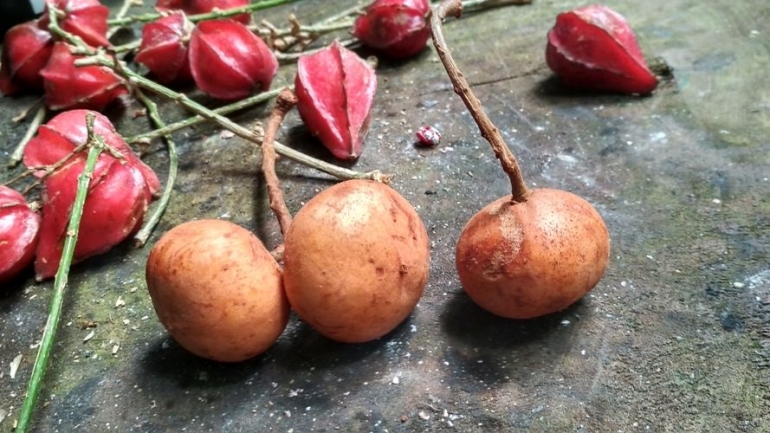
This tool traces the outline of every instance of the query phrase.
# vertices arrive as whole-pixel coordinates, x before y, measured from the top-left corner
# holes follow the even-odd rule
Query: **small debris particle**
[[[85,329],[98,327],[97,326],[97,322],[93,321],[90,321],[84,320],[82,321],[81,322],[81,329]]]
[[[284,415],[288,418],[292,417],[291,416],[291,412],[287,410],[285,412],[284,410]]]
[[[418,417],[421,419],[426,421],[430,419],[430,415],[428,414],[423,410],[421,410],[420,412],[419,410]]]
[[[236,135],[232,132],[227,130],[223,130],[220,134],[220,138],[225,139],[229,139],[234,137]]]
[[[13,360],[10,364],[10,375],[11,379],[14,379],[20,365],[23,355],[19,353]]]
[[[295,397],[299,395],[303,390],[301,389],[298,389],[294,390],[290,390],[288,394],[288,397]]]
[[[733,285],[733,287],[737,289],[741,289],[745,287],[745,284],[741,282],[734,282]]]
[[[133,293],[137,291],[138,289],[138,287],[133,287],[129,290],[131,294],[132,293]]]
[[[117,300],[116,299],[115,307],[118,308],[125,306],[126,304],[122,297],[123,296],[119,296]]]
[[[415,134],[418,140],[418,144],[422,146],[429,147],[434,147],[440,144],[441,136],[440,132],[434,127],[427,125],[423,125],[417,130]]]
[[[113,345],[111,352],[113,356],[116,355],[119,350],[119,344],[114,344],[116,345]]]
[[[400,380],[398,376],[394,376],[392,379],[392,383],[397,385],[398,384],[400,383]]]
[[[561,321],[561,325],[566,326],[570,325],[571,322],[568,320],[566,319]]]
[[[2,409],[0,409],[0,422],[1,422],[7,417],[8,413],[6,410]]]
[[[90,332],[84,337],[83,342],[86,342],[92,339],[95,335],[95,331],[93,330]]]
[[[408,416],[407,415],[403,415],[400,417],[400,421],[403,423],[404,423],[408,420]]]

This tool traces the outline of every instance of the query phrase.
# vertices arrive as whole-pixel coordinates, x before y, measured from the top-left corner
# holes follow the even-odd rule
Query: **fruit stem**
[[[141,229],[134,235],[134,242],[136,247],[141,247],[145,245],[152,232],[159,222],[169,203],[178,172],[178,156],[175,143],[169,135],[162,135],[167,145],[169,160],[169,171],[166,183],[162,194],[152,214],[146,221]],[[139,89],[133,89],[139,100],[146,106],[150,119],[154,122],[156,127],[162,129],[166,126],[159,113],[156,103],[149,98]]]
[[[115,18],[117,20],[124,18],[128,12],[128,11],[135,2],[135,0],[123,0],[123,3],[116,15]],[[106,35],[108,40],[123,27],[121,26],[114,26],[108,30]]]
[[[524,5],[531,4],[533,0],[464,0],[462,3],[462,11],[468,13],[499,7],[514,5]]]
[[[23,433],[27,431],[38,396],[61,316],[64,298],[64,292],[67,285],[69,272],[73,257],[84,206],[88,193],[88,189],[98,158],[104,147],[103,139],[95,136],[93,127],[95,119],[94,113],[87,113],[86,118],[89,150],[84,170],[78,177],[77,190],[73,206],[71,211],[62,253],[55,279],[49,313],[38,352],[34,363],[25,398],[22,406],[16,433]]]
[[[274,147],[275,137],[286,115],[297,103],[297,98],[293,91],[287,88],[281,91],[276,100],[275,106],[267,122],[264,132],[264,137],[262,141],[262,161],[261,166],[266,182],[270,206],[277,218],[281,229],[282,236],[285,237],[289,229],[292,219],[291,214],[285,203],[282,192],[279,179],[275,170],[275,165],[277,156]]]
[[[222,10],[215,10],[211,12],[203,14],[192,15],[188,17],[192,22],[216,19],[227,18],[236,15],[258,11],[285,4],[291,3],[298,0],[265,0],[244,6]],[[150,22],[162,17],[160,13],[148,13],[126,17],[107,20],[108,26],[121,26],[136,22]]]
[[[24,151],[28,142],[32,139],[38,128],[42,123],[47,113],[47,109],[45,105],[41,105],[38,109],[29,124],[26,132],[10,156],[8,164],[9,167],[14,167],[19,164],[23,158]]]
[[[179,93],[146,78],[123,65],[120,60],[108,59],[103,53],[99,52],[89,59],[81,59],[92,63],[111,68],[128,80],[131,85],[135,85],[158,94],[172,100],[192,112],[217,123],[222,127],[247,140],[260,146],[262,137],[258,134],[213,111],[194,101],[184,94]],[[337,166],[312,157],[275,141],[274,146],[278,154],[343,180],[354,179],[367,179],[387,182],[388,177],[377,170],[363,173]],[[86,63],[76,61],[76,65],[81,65]]]
[[[433,41],[439,56],[454,87],[454,91],[460,96],[478,126],[482,136],[487,140],[500,162],[503,169],[509,177],[511,184],[513,202],[522,202],[526,201],[529,191],[524,181],[518,162],[506,144],[499,130],[491,121],[485,112],[478,98],[473,94],[467,81],[457,66],[448,48],[443,34],[442,25],[443,20],[448,16],[459,18],[462,12],[462,2],[458,0],[443,0],[430,14],[430,22]]]
[[[201,123],[209,119],[203,116],[198,115],[170,124],[169,124],[149,132],[126,138],[126,142],[130,144],[135,143],[147,143],[153,139],[166,136],[181,129]],[[278,95],[282,89],[279,88],[264,92],[238,101],[234,103],[217,108],[213,112],[220,115],[225,115],[266,101]]]

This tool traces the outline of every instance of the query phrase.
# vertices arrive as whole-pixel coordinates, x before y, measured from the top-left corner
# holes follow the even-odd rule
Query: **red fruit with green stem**
[[[39,214],[30,208],[29,204],[21,194],[6,186],[0,184],[0,283],[4,283],[15,277],[32,263],[38,239],[40,220]]]
[[[246,97],[253,93],[269,89],[278,67],[277,59],[267,45],[258,37],[241,23],[230,20],[214,20],[199,22],[192,32],[189,48],[189,56],[190,66],[196,86],[211,97],[224,100],[234,100]]]
[[[188,53],[189,49],[188,44],[193,25],[183,12],[175,12],[143,26],[141,45],[134,59],[148,68],[158,82],[163,83],[180,83],[192,81],[192,74],[190,68]]]
[[[0,60],[0,93],[7,95],[13,95],[25,92],[43,92],[43,79],[39,74],[50,58],[54,43],[50,33],[46,30],[41,29],[34,20],[12,27],[5,35],[2,47],[2,56]]]
[[[368,131],[371,109],[376,90],[377,81],[374,69],[365,61],[335,41],[330,46],[315,53],[300,57],[295,80],[295,89],[298,101],[298,110],[304,123],[313,135],[317,136],[324,146],[337,158],[347,160],[357,159],[361,153],[364,139]]]
[[[548,65],[564,84],[575,88],[633,94],[647,94],[653,91],[657,85],[657,79],[647,66],[633,32],[625,18],[616,12],[602,5],[591,5],[557,15],[555,26],[549,31],[546,52],[546,60]]]
[[[107,251],[125,239],[138,229],[152,196],[157,193],[159,182],[152,169],[139,160],[105,117],[94,112],[94,133],[108,146],[121,154],[120,159],[109,152],[104,152],[99,156],[88,191],[73,259],[76,262]],[[35,268],[37,279],[42,280],[55,275],[60,260],[68,222],[77,190],[77,179],[85,167],[85,154],[81,152],[70,157],[65,164],[46,177],[44,185],[40,239],[37,247]],[[25,151],[24,163],[32,169],[54,164],[71,154],[74,149],[87,141],[88,135],[85,120],[88,110],[74,110],[60,114],[39,129],[39,134],[29,142]],[[36,175],[40,176],[44,172],[38,171]]]
[[[91,65],[87,66],[75,66],[75,61],[81,56],[74,56],[71,52],[71,46],[58,41],[54,46],[51,56],[45,67],[40,71],[44,84],[46,105],[53,110],[73,109],[82,108],[100,111],[119,97],[128,93],[125,82],[110,69],[102,66]]]
[[[414,56],[423,50],[430,36],[430,29],[426,21],[426,16],[429,9],[428,0],[377,0],[369,6],[364,14],[356,19],[352,34],[366,45],[391,58],[406,58]]]
[[[46,0],[46,8],[40,21],[40,27],[46,30],[49,24],[48,13],[48,5],[52,5],[57,9],[63,12],[64,16],[58,19],[58,24],[64,31],[80,37],[87,44],[93,47],[105,47],[110,45],[109,40],[107,39],[109,8],[101,3],[97,0]]]

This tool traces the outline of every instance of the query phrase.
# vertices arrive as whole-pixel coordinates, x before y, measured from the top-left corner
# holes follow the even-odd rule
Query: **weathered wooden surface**
[[[519,159],[531,185],[569,189],[593,203],[605,218],[612,236],[612,262],[604,279],[583,301],[558,315],[525,322],[498,319],[476,308],[463,293],[454,270],[454,245],[464,222],[483,205],[507,193],[508,182],[449,84],[432,48],[412,62],[379,64],[379,87],[371,130],[357,170],[379,169],[396,174],[393,184],[420,212],[432,240],[431,276],[422,301],[407,322],[381,341],[360,345],[336,345],[293,318],[279,343],[263,357],[237,365],[216,364],[192,357],[171,341],[155,318],[146,290],[142,271],[149,248],[134,250],[128,245],[74,268],[61,326],[36,418],[36,431],[476,431],[770,431],[770,142],[768,138],[770,119],[770,12],[765,1],[616,0],[606,3],[629,19],[647,57],[660,57],[673,68],[675,77],[648,98],[572,94],[560,88],[543,64],[544,37],[558,12],[581,5],[574,1],[537,1],[533,4],[469,16],[447,25],[447,38],[460,65]],[[181,174],[170,209],[153,240],[174,225],[193,218],[221,217],[255,230],[272,247],[279,241],[277,225],[268,210],[254,150],[238,138],[225,139],[209,127],[181,133]],[[0,305],[0,403],[1,431],[8,431],[17,417],[48,306],[51,283],[35,284],[29,280],[1,290]],[[279,167],[292,211],[329,183],[320,174],[283,160]],[[32,99],[3,99],[0,111],[0,149],[9,152],[23,132],[9,119]],[[308,1],[267,14],[276,20],[292,9],[300,18],[319,19],[351,1]],[[415,149],[413,132],[423,123],[437,126],[445,135],[441,146],[431,150]],[[292,114],[281,141],[301,147],[315,146]],[[156,143],[145,159],[164,176],[167,153]],[[118,128],[132,133],[146,128],[146,119],[125,117]],[[265,111],[254,110],[235,117],[251,126]],[[94,337],[85,343],[84,319],[98,322]],[[20,353],[24,357],[15,378],[9,378],[9,363]],[[1,165],[0,179],[17,173]],[[169,117],[180,116],[179,109],[164,107]],[[294,73],[290,65],[282,69],[283,80]]]

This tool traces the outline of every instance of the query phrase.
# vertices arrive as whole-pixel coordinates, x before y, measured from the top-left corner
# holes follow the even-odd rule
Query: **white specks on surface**
[[[93,330],[92,330],[84,337],[83,342],[87,342],[92,339],[95,335],[95,331]]]
[[[722,203],[720,199],[714,198],[712,201],[713,204],[720,204]]]
[[[14,358],[10,364],[10,377],[11,379],[15,379],[16,374],[20,365],[23,356],[24,355],[20,354]]]

